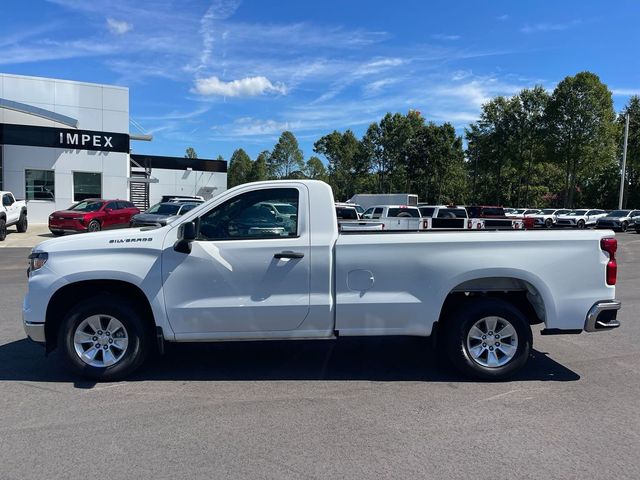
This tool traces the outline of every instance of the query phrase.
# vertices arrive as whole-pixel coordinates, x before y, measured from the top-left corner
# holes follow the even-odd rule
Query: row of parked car
[[[509,208],[504,210],[507,216],[518,217],[533,218],[535,225],[548,228],[558,227],[583,229],[593,227],[611,229],[624,232],[630,229],[634,229],[640,233],[640,210],[635,210],[627,209],[608,211],[600,209],[578,209],[574,210],[566,209],[513,209]]]
[[[339,226],[342,231],[407,230],[424,230],[457,229],[461,230],[500,229],[515,230],[558,227],[583,229],[593,227],[623,231],[634,229],[640,234],[640,210],[616,210],[608,212],[600,209],[521,209],[485,206],[431,205],[426,204],[408,205],[373,205],[366,209],[356,203],[335,203]],[[56,236],[71,232],[92,232],[105,229],[152,226],[164,226],[204,202],[203,197],[185,196],[166,196],[159,202],[143,213],[129,201],[121,200],[87,199],[76,203],[67,209],[52,213],[49,218],[49,229]],[[277,204],[259,204],[259,212],[253,212],[271,218],[272,228],[282,227],[296,215],[296,207],[285,203]]]
[[[467,206],[418,204],[414,206],[404,205],[376,205],[365,209],[358,204],[348,203],[336,203],[336,211],[340,227],[343,231],[360,230],[417,230],[460,229],[464,230],[479,229],[531,229],[536,227],[545,228],[604,228],[622,231],[634,229],[640,234],[640,210],[617,210],[608,212],[600,209],[519,209],[490,206]]]
[[[160,203],[154,205],[143,213],[129,201],[121,200],[109,200],[94,198],[86,199],[71,205],[68,209],[54,212],[48,217],[48,226],[52,234],[59,236],[66,233],[87,232],[93,232],[107,229],[152,226],[163,226],[189,211],[204,201],[203,197],[175,196],[165,196]]]

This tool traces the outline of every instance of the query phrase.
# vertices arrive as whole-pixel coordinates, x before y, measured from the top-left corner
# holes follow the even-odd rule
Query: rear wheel
[[[27,231],[28,225],[27,215],[23,212],[20,216],[18,223],[16,225],[17,230],[19,233],[23,233]]]
[[[4,241],[6,238],[7,231],[6,230],[6,223],[5,219],[1,218],[0,219],[0,241]]]
[[[151,337],[145,326],[145,322],[128,299],[122,297],[105,294],[84,301],[74,306],[64,319],[60,331],[59,345],[62,346],[67,363],[76,374],[93,379],[109,381],[127,376],[142,364],[150,349]]]
[[[584,229],[585,227],[585,221],[583,220],[579,220],[577,223],[577,228],[580,229]]]
[[[465,375],[484,380],[503,380],[513,375],[525,365],[530,354],[532,343],[532,336],[529,323],[520,310],[510,303],[499,299],[488,298],[469,301],[454,311],[446,321],[445,328],[444,345],[453,364]]]
[[[101,230],[101,226],[99,222],[97,220],[93,220],[88,224],[87,229],[87,231],[90,232],[96,232]]]

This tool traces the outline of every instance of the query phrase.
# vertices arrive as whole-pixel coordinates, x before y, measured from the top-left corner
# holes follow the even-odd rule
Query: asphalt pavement
[[[21,323],[21,300],[26,288],[26,248],[0,249],[0,479],[59,478],[159,479],[190,478],[399,478],[639,479],[640,473],[640,327],[636,313],[640,308],[640,234],[620,234],[618,297],[624,304],[619,316],[623,327],[611,332],[549,337],[534,336],[534,352],[525,370],[509,383],[479,383],[460,379],[422,338],[342,339],[337,341],[247,342],[171,346],[163,357],[155,358],[129,381],[99,384],[79,380],[68,375],[57,351],[45,358],[43,349],[25,339]]]

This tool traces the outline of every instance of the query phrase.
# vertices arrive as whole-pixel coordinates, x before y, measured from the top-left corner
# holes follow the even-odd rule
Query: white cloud
[[[435,34],[431,35],[432,38],[436,40],[449,41],[454,41],[459,39],[462,37],[459,35],[445,34],[439,33],[441,34]]]
[[[365,96],[372,96],[377,94],[381,92],[384,88],[395,83],[397,83],[398,79],[392,78],[386,78],[374,81],[368,84],[363,87],[363,92]]]
[[[221,80],[216,76],[212,76],[207,78],[200,78],[196,80],[194,91],[199,94],[209,96],[242,97],[262,95],[268,93],[287,94],[286,87],[280,83],[273,84],[270,80],[263,76],[247,77],[227,82]]]
[[[522,32],[527,34],[536,33],[540,33],[554,31],[563,31],[577,26],[582,23],[582,19],[577,19],[564,23],[548,23],[544,22],[531,25],[527,24],[521,28]]]
[[[122,35],[132,30],[134,25],[125,21],[120,21],[110,17],[107,20],[107,26],[109,30],[112,34],[118,35]]]
[[[640,89],[618,88],[613,88],[611,91],[614,96],[640,96]]]
[[[499,21],[506,21],[510,19],[510,15],[506,14],[504,14],[497,17],[495,18]]]

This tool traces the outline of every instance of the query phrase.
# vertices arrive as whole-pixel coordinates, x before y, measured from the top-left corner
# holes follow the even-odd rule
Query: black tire
[[[0,218],[0,241],[4,241],[6,238],[7,233],[6,226],[6,222],[4,218]]]
[[[620,228],[621,232],[626,232],[628,228],[628,222],[624,221],[622,223]]]
[[[87,232],[96,232],[101,230],[101,227],[100,222],[96,220],[91,220],[87,226]]]
[[[547,218],[544,223],[546,229],[547,228],[552,228],[553,224],[553,220],[551,218]]]
[[[60,230],[51,230],[50,228],[50,232],[55,236],[60,236],[64,235],[64,231]]]
[[[532,346],[532,335],[530,326],[528,321],[521,311],[512,304],[504,300],[492,298],[470,299],[453,311],[445,320],[443,340],[445,349],[454,366],[465,375],[476,379],[498,381],[507,379],[523,367],[528,360]],[[480,320],[487,317],[499,317],[509,322],[517,334],[517,344],[515,353],[511,359],[504,365],[493,367],[484,366],[474,360],[469,351],[467,337],[472,327]],[[497,347],[494,355],[498,354]]]
[[[586,225],[584,220],[579,220],[577,223],[577,228],[580,229],[584,229]]]
[[[152,345],[152,337],[150,328],[133,304],[125,297],[107,294],[102,294],[83,301],[74,306],[64,317],[59,333],[58,345],[60,345],[67,363],[75,374],[95,380],[112,381],[128,376],[142,364],[150,352]],[[128,344],[120,360],[115,364],[102,368],[90,365],[81,359],[74,346],[74,336],[78,327],[86,319],[94,315],[107,315],[118,319],[125,327],[128,339]]]
[[[27,215],[23,212],[22,212],[19,219],[18,223],[16,225],[17,231],[20,233],[24,233],[26,232],[28,228],[28,224]]]

